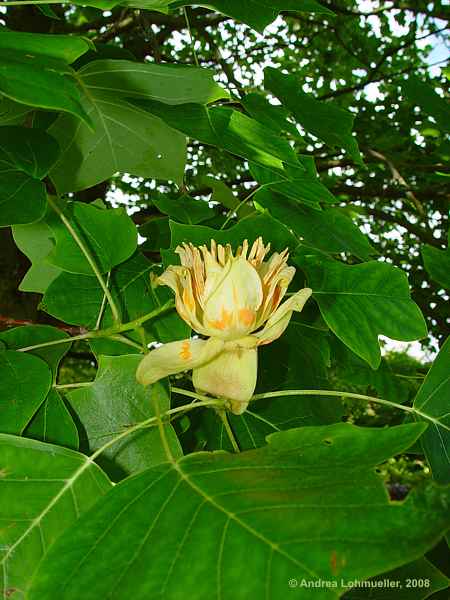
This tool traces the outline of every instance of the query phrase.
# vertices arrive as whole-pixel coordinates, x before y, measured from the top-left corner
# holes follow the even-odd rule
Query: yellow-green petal
[[[188,339],[169,343],[159,347],[149,352],[143,359],[139,365],[136,374],[137,381],[144,385],[149,385],[169,375],[192,369],[199,366],[215,357],[223,348],[224,342],[218,339],[211,338],[207,340],[193,339]]]
[[[232,259],[231,267],[228,272],[224,268],[224,275],[205,303],[204,314],[204,325],[210,335],[229,340],[245,336],[254,328],[257,311],[263,299],[261,280],[255,268],[243,258]]]
[[[220,398],[224,398],[228,400],[233,413],[239,415],[245,411],[256,387],[257,371],[257,348],[250,348],[235,347],[232,349],[223,351],[207,363],[193,371],[193,383],[196,390],[200,393],[207,393]]]
[[[259,339],[259,345],[264,345],[272,342],[280,337],[287,327],[294,311],[300,312],[303,308],[306,302],[313,292],[310,288],[304,288],[296,293],[281,305],[271,316],[266,323],[265,327],[259,332],[252,334]]]

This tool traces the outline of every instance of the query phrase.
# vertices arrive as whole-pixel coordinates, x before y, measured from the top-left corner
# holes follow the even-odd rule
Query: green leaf
[[[169,0],[75,0],[71,3],[81,6],[89,6],[105,10],[111,10],[117,6],[122,6],[127,7],[138,8],[166,13],[168,12],[168,8]]]
[[[272,169],[282,169],[284,162],[298,167],[298,160],[295,153],[287,141],[274,133],[272,129],[247,116],[241,112],[225,107],[216,107],[209,109],[207,107],[194,104],[187,104],[179,106],[170,106],[154,101],[134,101],[138,106],[161,118],[170,126],[182,132],[189,137],[198,140],[203,143],[225,149],[226,151]]]
[[[50,314],[63,321],[72,324],[85,326],[89,329],[95,328],[103,301],[103,292],[96,278],[84,275],[77,275],[63,272],[49,287],[42,301],[41,308]],[[110,287],[112,294],[120,308],[124,322],[129,321],[148,313],[155,309],[155,305],[149,294],[150,273],[152,265],[142,254],[137,253],[113,270],[110,281]],[[99,321],[102,328],[107,328],[113,324],[112,316],[109,307],[105,307],[103,316]]]
[[[255,212],[250,206],[244,205],[240,206],[240,202],[231,189],[222,181],[210,176],[205,176],[201,179],[201,183],[212,190],[212,194],[210,200],[217,202],[229,209],[236,209],[238,219],[242,218]]]
[[[380,365],[381,355],[377,336],[381,334],[396,340],[411,341],[425,337],[427,333],[425,321],[418,307],[411,299],[407,277],[400,269],[386,263],[373,261],[357,265],[348,265],[316,256],[308,256],[301,257],[297,257],[296,262],[307,275],[309,285],[313,290],[313,295],[328,326],[340,340],[375,369]]]
[[[143,357],[137,354],[113,357],[100,356],[98,370],[95,381],[89,387],[83,387],[66,395],[83,426],[91,452],[108,442],[127,427],[154,416],[152,396],[156,396],[162,413],[170,409],[170,394],[166,384],[159,382],[147,389],[138,383],[135,376],[136,370]],[[98,460],[106,472],[110,473],[114,480],[163,462],[165,456],[158,428],[152,427],[135,432],[108,448]],[[172,452],[178,457],[183,455],[172,426],[168,424],[165,429],[170,442]]]
[[[337,364],[336,366],[339,378],[349,384],[360,386],[367,392],[375,390],[379,397],[385,399],[398,403],[404,403],[409,399],[410,387],[406,380],[400,377],[392,371],[389,362],[382,358],[380,364],[377,370],[373,370],[366,362],[352,352],[336,338],[333,339],[333,349]]]
[[[43,14],[49,18],[55,19],[56,20],[60,20],[60,18],[48,4],[44,4],[40,5],[37,5],[38,10]]]
[[[264,71],[265,79],[265,87],[272,92],[293,115],[300,124],[309,132],[330,146],[344,149],[353,159],[358,164],[363,164],[356,140],[351,134],[354,119],[354,115],[330,102],[320,101],[303,92],[298,77],[291,75],[284,75],[278,70],[268,66]]]
[[[257,181],[262,184],[263,188],[255,194],[254,200],[259,203],[259,198],[269,191],[284,196],[281,200],[283,203],[285,197],[291,199],[297,204],[304,204],[320,212],[321,209],[319,202],[334,203],[338,202],[331,192],[321,183],[317,176],[310,173],[302,167],[296,169],[290,168],[289,172],[283,171],[272,172],[266,169],[256,165],[251,165],[250,171]]]
[[[27,355],[31,354],[40,358],[47,363],[55,378],[61,359],[69,350],[71,346],[70,336],[64,331],[48,325],[28,325],[10,329],[0,332],[0,340],[4,342],[9,350],[16,350],[41,344],[48,342],[67,339],[67,343],[62,343],[34,349],[27,351]]]
[[[450,387],[450,338],[447,338],[418,392],[414,402],[414,408],[441,421],[446,427],[442,427],[435,423],[431,423],[421,440],[425,453],[430,463],[433,475],[437,482],[444,484],[450,483],[450,414],[449,409]]]
[[[40,130],[14,126],[0,127],[0,227],[33,222],[41,218],[45,214],[47,198],[45,185],[41,182],[57,159],[59,154],[59,148],[57,142],[45,132]]]
[[[166,196],[162,196],[152,199],[153,204],[157,207],[159,211],[180,222],[194,225],[211,218],[215,216],[214,210],[210,207],[206,201],[192,199],[189,195],[185,194],[180,197],[175,199],[171,199]]]
[[[170,236],[169,217],[161,217],[153,217],[148,220],[139,227],[139,235],[147,239],[140,247],[143,251],[150,252],[155,252],[159,253],[161,249],[167,249],[170,245]]]
[[[327,387],[327,368],[329,364],[329,349],[326,334],[317,331],[302,323],[292,322],[280,339],[258,350],[258,381],[256,393],[287,389],[322,389]],[[263,446],[268,435],[274,432],[309,425],[323,425],[341,421],[343,411],[341,403],[333,398],[301,395],[273,398],[251,402],[246,412],[240,416],[228,415],[229,421],[241,450],[251,449]],[[213,411],[205,410],[203,420],[208,430],[208,449],[232,449],[221,421]]]
[[[441,250],[433,246],[427,245],[422,246],[421,250],[422,256],[426,271],[427,271],[432,279],[441,285],[446,289],[450,289],[450,232],[449,234],[449,242],[446,250]]]
[[[70,116],[61,115],[49,130],[59,142],[62,149],[62,157],[50,174],[60,193],[84,189],[111,177],[117,171],[144,177],[171,180],[181,183],[185,166],[186,143],[185,137],[167,125],[160,119],[130,103],[129,98],[153,99],[170,104],[189,102],[207,103],[228,95],[225,91],[215,84],[210,70],[176,66],[138,63],[125,60],[102,60],[91,62],[81,68],[78,75],[86,91],[83,104],[93,123],[93,130]]]
[[[245,23],[256,30],[262,32],[266,26],[273,22],[281,11],[294,11],[333,15],[334,13],[314,0],[213,0],[209,2],[201,2],[197,5],[221,12],[223,14]],[[173,8],[189,5],[192,3],[185,0],[178,0],[169,5]]]
[[[289,115],[289,111],[282,106],[271,104],[263,95],[256,93],[249,93],[242,98],[241,103],[249,114],[250,116],[264,124],[278,134],[284,131],[297,138],[302,139],[295,125],[288,120]]]
[[[14,50],[18,52],[26,51],[29,54],[34,55],[34,54],[64,61],[69,64],[73,62],[93,46],[92,42],[88,39],[80,36],[64,35],[52,35],[3,30],[0,35],[0,52],[4,50]]]
[[[24,436],[45,442],[74,449],[78,449],[79,441],[77,428],[73,420],[60,395],[56,390],[52,389],[43,403],[24,432]]]
[[[0,126],[23,125],[26,116],[32,109],[32,107],[17,103],[4,96],[0,96]]]
[[[0,434],[0,452],[2,459],[0,498],[0,520],[2,524],[0,535],[1,553],[0,588],[19,598],[24,598],[36,568],[45,553],[63,531],[110,489],[110,483],[102,471],[86,457],[70,450],[29,439]]]
[[[89,63],[79,71],[80,76],[89,90],[99,89],[123,97],[154,100],[170,105],[179,105],[188,103],[205,104],[229,97],[228,92],[214,82],[214,70],[181,65],[146,63],[140,63],[124,60],[100,60]]]
[[[334,599],[343,592],[341,580],[366,579],[416,559],[435,544],[449,525],[448,492],[432,484],[411,494],[404,503],[389,502],[383,483],[373,470],[374,466],[410,446],[424,430],[415,424],[374,431],[341,423],[332,426],[309,427],[273,434],[265,448],[239,454],[215,453],[192,454],[176,462],[156,466],[116,486],[93,510],[61,537],[44,559],[29,595],[29,600],[72,600],[122,599],[132,593],[133,599],[194,597],[199,600],[222,598],[257,598],[278,599],[286,596],[288,580],[293,576],[314,581],[335,579],[337,588],[326,595]]]
[[[73,227],[93,256],[102,273],[109,271],[115,266],[127,260],[135,251],[137,247],[137,232],[136,227],[124,208],[105,209],[79,202],[75,202],[68,205],[66,212]],[[73,273],[95,276],[91,266],[70,232],[62,221],[58,220],[49,223],[56,241],[56,245],[51,253],[47,256],[47,261],[65,271]]]
[[[343,600],[423,600],[436,592],[449,586],[450,580],[429,561],[424,557],[374,578],[370,579],[371,587],[365,588],[359,587],[352,590],[343,596]]]
[[[52,384],[52,377],[50,368],[44,361],[37,357],[26,353],[7,350],[0,353],[0,375],[1,423],[1,429],[3,433],[21,434],[35,413],[46,397]]]
[[[56,390],[50,389],[46,399],[39,407],[24,431],[25,436],[44,441],[78,449],[78,433],[72,418]],[[0,332],[0,341],[4,343],[10,351],[54,341],[68,339],[67,343],[46,346],[27,351],[27,355],[34,355],[46,362],[53,374],[53,381],[56,378],[60,361],[70,348],[71,342],[68,334],[62,330],[46,325],[29,325]]]
[[[428,84],[422,81],[417,77],[409,74],[409,78],[403,82],[402,87],[403,91],[406,96],[412,103],[420,106],[423,111],[434,118],[439,128],[445,132],[450,132],[450,110],[446,99],[438,95],[434,89]]]
[[[50,110],[64,111],[89,122],[86,112],[81,103],[81,97],[75,73],[69,64],[89,49],[91,42],[79,36],[57,35],[47,35],[21,32],[3,31],[0,34],[0,92],[11,99],[23,104],[34,106]]]
[[[56,318],[66,323],[77,325],[81,325],[91,329],[95,327],[100,309],[103,299],[103,292],[96,278],[91,277],[84,275],[75,275],[63,272],[49,285],[39,306],[40,310],[44,311]]]
[[[20,283],[18,290],[25,292],[34,292],[43,294],[51,283],[62,273],[61,269],[45,261],[54,247],[54,243],[52,231],[48,223],[52,220],[56,222],[59,219],[53,211],[49,208],[45,217],[35,223],[24,225],[17,225],[12,227],[12,231],[15,243],[31,262],[31,266]]]
[[[39,307],[58,319],[70,324],[81,325],[89,329],[95,328],[103,302],[103,292],[96,278],[68,273],[62,273],[48,288]],[[121,310],[123,322],[127,322],[152,312],[166,301],[169,291],[164,288],[152,289],[150,285],[150,273],[153,265],[140,253],[136,254],[113,270],[110,281],[111,292]],[[149,341],[156,340],[165,342],[189,337],[189,327],[173,312],[143,324]],[[119,354],[135,352],[133,348],[111,340],[98,338],[89,340],[91,346],[96,354]],[[103,330],[112,325],[113,321],[110,309],[106,306],[103,316],[100,320],[100,325]],[[134,334],[134,340],[141,341],[138,334]]]
[[[235,248],[246,239],[251,245],[260,235],[265,243],[270,242],[272,251],[282,251],[287,247],[294,249],[298,246],[298,242],[286,227],[268,215],[258,215],[253,217],[249,217],[242,220],[237,224],[225,230],[216,230],[202,225],[192,226],[171,222],[170,225],[172,235],[171,242],[171,247],[174,248],[184,242],[191,242],[193,245],[198,246],[205,244],[209,246],[212,239],[221,244],[225,244],[229,243]]]
[[[271,215],[289,227],[307,243],[316,248],[332,254],[337,254],[343,252],[348,252],[364,260],[368,259],[370,255],[376,253],[366,237],[352,220],[344,214],[340,208],[329,208],[319,211],[301,205],[293,200],[286,197],[281,197],[268,190],[261,190],[255,196],[255,201],[269,210]]]

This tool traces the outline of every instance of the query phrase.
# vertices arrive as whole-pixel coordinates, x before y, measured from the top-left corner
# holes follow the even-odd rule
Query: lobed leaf
[[[282,197],[278,194],[268,190],[261,190],[255,194],[254,200],[269,210],[272,216],[289,227],[307,243],[316,248],[332,254],[337,254],[343,252],[348,252],[361,259],[366,260],[376,252],[369,242],[367,237],[361,232],[357,225],[338,208],[327,208],[321,211],[315,210],[311,207],[305,206],[288,197]]]
[[[317,302],[325,322],[340,340],[375,369],[380,365],[381,355],[377,336],[383,334],[395,340],[412,341],[424,337],[427,332],[425,322],[418,306],[412,301],[406,275],[398,268],[386,263],[373,261],[358,265],[347,265],[304,253],[303,257],[298,256],[296,262],[307,275],[309,285],[313,290],[313,296]]]
[[[71,114],[77,119],[81,119],[89,123],[89,118],[81,102],[81,96],[75,73],[69,64],[89,49],[91,42],[79,36],[57,35],[50,35],[10,31],[2,31],[0,35],[0,92],[5,96],[19,103],[49,110],[63,111]]]
[[[59,147],[56,141],[44,131],[16,126],[2,126],[0,130],[0,227],[19,224],[29,223],[39,220],[45,213],[47,202],[46,186],[41,182],[57,159],[59,154]]]
[[[161,412],[167,411],[170,407],[170,393],[165,383],[158,383],[146,389],[137,382],[135,374],[143,355],[133,355],[121,356],[100,356],[98,369],[95,380],[89,386],[80,388],[67,394],[68,399],[84,430],[88,447],[91,452],[111,440],[119,433],[134,423],[148,419],[154,415],[151,397],[157,397]],[[154,427],[137,431],[109,447],[98,460],[115,480],[164,461],[165,456],[158,429]],[[168,423],[166,430],[172,451],[178,458],[182,453],[172,426]]]
[[[1,457],[0,514],[0,590],[5,597],[13,595],[21,600],[25,598],[32,577],[43,556],[59,536],[104,494],[110,489],[110,483],[102,471],[86,457],[71,450],[25,438],[0,434],[0,453]]]
[[[71,415],[59,393],[55,389],[51,389],[45,400],[28,425],[24,432],[24,436],[45,442],[77,450],[79,445],[79,437],[77,428]]]
[[[0,375],[1,431],[5,433],[21,434],[46,397],[52,385],[52,377],[50,368],[45,362],[36,356],[10,350],[2,350],[0,354]]]
[[[439,420],[444,426],[440,426],[437,422],[431,423],[421,440],[424,450],[432,469],[433,475],[437,482],[444,484],[450,483],[450,409],[449,405],[450,391],[450,338],[447,338],[420,388],[414,401],[414,407],[424,413]]]
[[[332,15],[332,11],[313,0],[212,0],[205,2],[200,2],[199,5],[222,13],[237,20],[242,21],[259,32],[263,31],[265,27],[275,20],[277,16],[282,10],[304,12],[309,12]],[[173,8],[192,4],[184,0],[176,0],[169,5]]]
[[[61,158],[52,171],[51,177],[60,193],[84,189],[111,177],[116,171],[125,172],[138,176],[170,180],[181,183],[184,171],[186,147],[185,137],[167,125],[159,118],[130,103],[129,99],[153,99],[172,105],[188,102],[206,103],[228,95],[214,81],[210,70],[171,65],[143,64],[125,60],[101,60],[91,62],[80,69],[78,75],[86,91],[82,102],[93,123],[92,129],[69,116],[62,114],[49,130],[59,142],[62,150]]]
[[[363,164],[356,140],[351,134],[354,117],[350,112],[344,110],[332,103],[318,100],[303,92],[297,77],[292,75],[284,75],[278,70],[268,66],[264,72],[265,77],[264,81],[265,87],[273,93],[282,103],[284,107],[289,109],[299,123],[308,131],[332,147],[344,148],[357,164]]]
[[[410,495],[404,503],[390,503],[382,483],[373,470],[374,465],[407,448],[423,431],[423,426],[416,424],[377,430],[364,429],[341,423],[322,427],[309,427],[271,435],[267,447],[235,455],[224,453],[198,453],[150,469],[119,484],[86,516],[59,538],[42,563],[29,595],[30,600],[51,600],[57,595],[61,600],[110,598],[121,599],[131,593],[136,600],[158,596],[170,599],[192,596],[199,600],[214,599],[281,598],[287,593],[289,579],[336,580],[336,588],[321,590],[317,598],[336,598],[344,591],[341,582],[350,579],[366,579],[416,559],[436,543],[450,523],[448,512],[448,491],[431,485]]]
[[[433,246],[427,245],[422,246],[421,250],[422,256],[426,271],[427,271],[432,279],[441,285],[446,289],[450,289],[450,242],[446,250],[441,250]],[[449,242],[450,240],[450,232],[449,234]]]
[[[86,245],[102,273],[109,271],[115,266],[127,260],[135,251],[137,247],[137,232],[134,223],[123,208],[105,209],[79,202],[74,202],[69,204],[66,212],[73,228]],[[45,260],[62,270],[77,274],[95,276],[91,266],[77,243],[63,222],[58,219],[49,221],[56,245]]]

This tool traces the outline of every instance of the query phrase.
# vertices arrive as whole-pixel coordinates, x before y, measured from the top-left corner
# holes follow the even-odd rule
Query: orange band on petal
[[[210,322],[210,326],[216,329],[218,329],[222,331],[229,327],[231,325],[232,319],[232,313],[228,311],[224,308],[222,308],[221,313],[221,319],[219,320],[212,321]]]
[[[192,358],[192,354],[190,350],[190,342],[187,340],[182,343],[182,346],[179,355],[182,360],[189,360]]]
[[[239,310],[239,319],[242,324],[247,327],[252,325],[255,319],[255,312],[250,309],[246,308],[244,308]]]

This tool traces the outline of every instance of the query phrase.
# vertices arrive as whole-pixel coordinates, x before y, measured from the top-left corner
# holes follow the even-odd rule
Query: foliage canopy
[[[349,0],[216,0],[193,5],[182,0],[92,0],[45,4],[0,1],[0,295],[0,498],[0,588],[4,598],[39,600],[150,598],[283,598],[291,588],[302,598],[364,600],[373,597],[370,586],[350,590],[350,581],[373,583],[381,600],[393,596],[381,581],[400,581],[399,598],[422,600],[448,588],[449,574],[436,555],[448,550],[444,536],[450,526],[450,387],[448,202],[449,110],[446,98],[449,71],[444,67],[445,2],[356,2]],[[228,244],[233,248],[261,237],[278,253],[287,248],[296,271],[288,295],[307,285],[313,292],[301,315],[296,312],[282,337],[259,350],[257,390],[244,414],[229,414],[227,400],[197,393],[187,373],[170,376],[145,388],[136,379],[136,368],[152,347],[186,339],[195,334],[175,310],[172,292],[154,283],[165,268],[179,263],[179,245]],[[378,474],[398,455],[419,460],[425,475],[400,503]],[[431,366],[391,361],[381,351],[379,335],[440,350]],[[84,359],[92,380],[64,380],[64,365]]]

